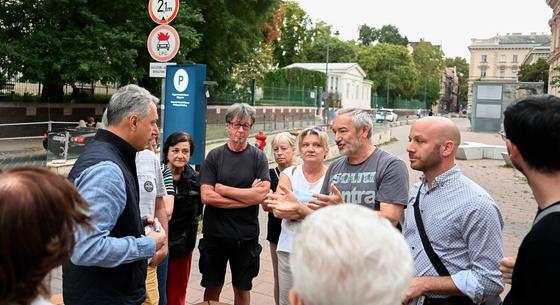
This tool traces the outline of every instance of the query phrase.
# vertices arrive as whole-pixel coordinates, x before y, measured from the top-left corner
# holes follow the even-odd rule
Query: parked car
[[[385,121],[394,122],[398,120],[398,115],[392,111],[394,110],[392,109],[382,109],[384,108],[377,110],[376,115],[376,122],[383,122]]]
[[[53,130],[49,132],[45,132],[43,136],[43,147],[50,153],[54,154],[56,158],[64,157],[65,143],[68,138],[68,150],[67,155],[71,157],[77,157],[82,152],[88,142],[89,143],[94,138],[98,128],[88,127],[67,127]]]

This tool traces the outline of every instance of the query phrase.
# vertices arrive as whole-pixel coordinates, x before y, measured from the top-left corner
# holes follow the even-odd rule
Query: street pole
[[[389,96],[390,88],[389,90],[390,82],[391,64],[389,64],[388,67],[387,79],[386,90],[386,100],[385,107],[388,108],[389,108]]]
[[[328,74],[329,54],[330,34],[329,32],[329,37],[327,37],[326,61],[326,66],[325,77],[326,75],[325,83],[325,87],[324,91],[327,93],[323,96],[325,97],[324,104],[324,125],[328,125],[329,108],[328,101],[328,83],[329,79]]]

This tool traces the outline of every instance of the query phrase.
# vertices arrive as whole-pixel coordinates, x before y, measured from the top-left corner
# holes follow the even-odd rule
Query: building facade
[[[373,83],[371,80],[367,80],[365,71],[356,63],[329,63],[327,76],[328,86],[328,92],[336,94],[340,100],[340,107],[345,108],[352,107],[366,109],[370,109],[371,105],[371,90]],[[294,63],[285,67],[285,69],[298,68],[322,72],[326,72],[327,68],[326,63]]]
[[[459,79],[456,67],[445,67],[443,71],[441,81],[440,88],[440,100],[437,105],[437,112],[441,113],[456,112],[460,112],[460,107],[458,99],[459,93]]]
[[[546,0],[547,4],[551,7],[553,11],[553,17],[548,21],[551,29],[552,37],[551,50],[547,61],[550,67],[549,74],[549,78],[548,93],[556,96],[560,96],[560,87],[553,87],[550,82],[556,77],[560,76],[560,72],[553,69],[560,65],[560,16],[559,18],[560,10],[560,0]]]
[[[486,39],[471,39],[471,45],[468,46],[470,53],[468,106],[469,110],[472,104],[472,83],[475,81],[505,81],[510,80],[517,81],[519,68],[523,62],[531,63],[535,61],[541,56],[547,57],[550,51],[551,43],[551,35],[532,33],[528,35],[524,35],[520,33],[512,33],[505,35],[497,35],[494,37]]]

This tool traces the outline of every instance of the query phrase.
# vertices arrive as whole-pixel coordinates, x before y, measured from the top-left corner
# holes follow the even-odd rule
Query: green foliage
[[[384,25],[378,29],[364,24],[359,27],[359,36],[358,40],[364,45],[369,45],[377,41],[378,43],[393,44],[407,46],[409,41],[407,37],[400,34],[398,28],[393,25]]]
[[[466,106],[468,98],[468,85],[469,69],[469,65],[465,58],[459,57],[453,58],[445,58],[444,63],[445,67],[456,67],[457,74],[459,79],[459,93],[458,100],[461,105]]]
[[[54,98],[61,98],[63,84],[80,82],[91,83],[96,81],[122,83],[136,82],[146,76],[149,59],[145,41],[154,24],[148,16],[145,5],[138,5],[137,1],[127,0],[116,1],[102,0],[95,1],[81,0],[64,0],[20,1],[3,1],[0,11],[0,19],[2,23],[0,34],[9,47],[0,48],[0,57],[5,60],[4,68],[9,76],[21,73],[21,79],[36,82],[41,82],[44,86],[43,97],[48,97],[45,91],[54,94]],[[181,53],[174,59],[179,63],[184,61],[186,53],[197,46],[199,37],[189,25],[202,20],[198,10],[183,3],[175,24],[182,38]]]
[[[322,72],[308,70],[300,68],[293,68],[291,69],[279,69],[274,71],[268,72],[265,76],[264,82],[264,86],[275,87],[282,87],[295,86],[300,87],[313,88],[314,86],[321,87],[325,84],[325,74]]]
[[[377,93],[377,95],[384,96],[389,92],[390,98],[398,97],[407,98],[413,97],[416,91],[417,83],[419,76],[411,56],[406,47],[398,45],[388,44],[378,44],[374,46],[361,46],[358,53],[358,62],[367,74],[367,78],[373,81],[373,86],[372,91]]]
[[[272,43],[274,48],[273,52],[275,61],[279,67],[284,67],[295,62],[302,62],[305,60],[304,55],[304,47],[311,41],[311,37],[313,33],[309,30],[312,24],[311,20],[306,13],[296,2],[289,1],[285,1],[282,3],[284,12],[282,21],[280,27],[281,36]]]
[[[357,58],[358,47],[354,41],[343,41],[336,37],[332,37],[330,26],[322,22],[318,22],[313,30],[313,41],[304,48],[304,54],[307,62],[326,62],[326,57],[327,41],[329,45],[329,62],[356,62]]]
[[[521,65],[519,70],[518,77],[519,81],[532,82],[544,82],[544,92],[547,93],[548,86],[549,70],[549,66],[544,58],[539,58],[535,63],[531,64],[527,64]]]
[[[431,42],[421,41],[417,43],[413,53],[413,59],[420,76],[418,80],[417,87],[416,98],[425,101],[427,108],[436,103],[439,98],[440,88],[440,81],[444,65],[443,58],[443,53],[440,47],[432,45]]]
[[[230,78],[236,64],[247,63],[254,55],[258,51],[260,43],[265,40],[264,25],[271,19],[279,5],[279,0],[238,0],[234,1],[212,0],[193,0],[188,2],[202,14],[204,22],[193,24],[194,30],[201,35],[198,47],[189,52],[188,57],[192,62],[207,64],[207,79],[219,82],[217,89],[223,91],[226,83]]]

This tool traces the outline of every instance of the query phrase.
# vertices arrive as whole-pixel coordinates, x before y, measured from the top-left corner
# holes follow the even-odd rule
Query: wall
[[[56,104],[34,103],[14,103],[4,102],[0,104],[0,124],[55,121],[66,122],[76,122],[83,120],[92,115],[100,122],[105,106],[104,104]],[[316,108],[302,107],[255,107],[257,112],[257,121],[290,120],[309,120],[315,118],[315,114]],[[0,126],[0,138],[11,137],[41,136],[48,129],[46,123],[42,124],[18,126]],[[225,114],[227,110],[227,106],[208,106],[207,111],[207,124],[225,123]],[[67,126],[70,124],[62,124],[60,125],[54,125],[53,128]],[[319,116],[323,113],[319,111]]]

